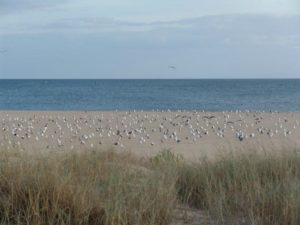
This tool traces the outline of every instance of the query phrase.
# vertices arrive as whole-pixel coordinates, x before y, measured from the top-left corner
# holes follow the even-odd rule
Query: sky
[[[35,79],[54,78],[100,78],[261,78],[300,78],[300,0],[155,0],[11,0],[0,0],[0,78],[6,79],[15,78],[31,78]]]

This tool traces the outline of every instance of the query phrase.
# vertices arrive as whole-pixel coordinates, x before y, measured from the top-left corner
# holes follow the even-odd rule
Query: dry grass
[[[290,152],[274,153],[270,152],[256,153],[229,154],[222,157],[213,162],[203,159],[199,163],[191,164],[184,164],[180,167],[178,184],[179,190],[179,196],[191,206],[203,209],[208,210],[212,218],[216,218],[219,224],[250,224],[273,225],[300,225],[300,152]]]
[[[95,224],[104,225],[166,225],[172,223],[173,211],[178,203],[185,203],[192,207],[207,211],[217,224],[247,224],[270,225],[300,225],[300,152],[286,152],[281,154],[263,153],[227,154],[213,161],[202,159],[196,163],[187,163],[181,156],[177,156],[166,150],[152,159],[139,159],[127,153],[115,153],[114,151],[98,152],[30,154],[10,150],[0,152],[0,224],[63,225],[91,225]]]
[[[93,152],[64,154],[58,153],[43,155],[30,155],[18,153],[1,152],[0,157],[0,218],[1,224],[38,224],[43,225],[50,224],[68,224],[72,225],[79,224],[85,225],[100,224],[110,224],[114,225],[125,224],[159,224],[164,225],[170,223],[172,214],[176,199],[175,181],[169,171],[162,172],[155,170],[149,171],[141,166],[139,161],[127,154],[115,154],[114,152],[100,153]]]

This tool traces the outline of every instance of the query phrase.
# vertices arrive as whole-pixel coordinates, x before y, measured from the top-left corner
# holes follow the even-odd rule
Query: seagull
[[[4,53],[8,52],[8,51],[4,49],[5,50],[0,50],[0,53]]]
[[[174,70],[178,69],[174,66],[169,66],[170,69]]]

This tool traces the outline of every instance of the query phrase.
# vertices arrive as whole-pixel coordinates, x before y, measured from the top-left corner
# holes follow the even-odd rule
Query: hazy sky
[[[300,78],[300,0],[130,0],[0,0],[0,78]],[[169,68],[176,65],[176,70]]]

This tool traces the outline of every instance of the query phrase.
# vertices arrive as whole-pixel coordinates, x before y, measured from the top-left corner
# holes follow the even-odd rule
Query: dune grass
[[[57,153],[41,155],[1,152],[0,157],[0,224],[37,224],[44,225],[48,224],[77,225],[110,224],[114,225],[125,224],[159,224],[164,225],[170,223],[173,209],[176,202],[176,191],[172,171],[161,172],[156,170],[151,171],[141,166],[139,161],[127,154],[117,154],[113,152],[99,153],[88,152],[84,153],[73,153],[67,154]]]
[[[181,156],[175,155],[169,151],[165,151],[152,158],[143,159],[135,157],[128,153],[117,153],[111,150],[104,152],[96,151],[56,153],[38,153],[30,154],[18,151],[0,151],[0,224],[75,225],[166,225],[172,223],[174,210],[178,204],[185,204],[208,212],[213,224],[300,225],[300,152],[293,152],[273,153],[269,152],[259,153],[250,152],[241,154],[227,154],[217,158],[213,161],[203,158],[196,162],[187,162]]]
[[[217,219],[218,223],[227,224],[295,225],[300,224],[300,152],[289,152],[277,153],[267,152],[261,153],[255,152],[228,154],[221,157],[212,162],[204,159],[197,163],[181,165],[179,171],[178,187],[180,198],[191,206],[209,211],[211,217]]]

